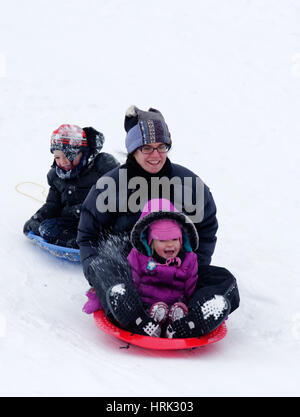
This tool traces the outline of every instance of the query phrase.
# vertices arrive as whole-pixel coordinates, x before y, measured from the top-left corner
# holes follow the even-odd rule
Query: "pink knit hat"
[[[182,243],[182,230],[180,226],[176,221],[168,219],[162,219],[160,220],[154,221],[154,222],[150,224],[149,228],[148,237],[148,244],[150,245],[153,239],[164,240],[169,240],[179,238],[180,240],[181,245]]]

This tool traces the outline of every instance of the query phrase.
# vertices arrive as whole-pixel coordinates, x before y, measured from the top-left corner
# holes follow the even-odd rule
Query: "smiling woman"
[[[166,162],[167,153],[170,148],[167,144],[162,144],[158,146],[151,144],[142,146],[135,151],[133,155],[139,165],[146,171],[150,173],[158,173]]]
[[[84,274],[98,297],[105,312],[112,315],[122,327],[140,335],[158,336],[158,324],[147,313],[137,290],[133,284],[133,275],[128,262],[127,257],[132,248],[132,242],[129,238],[141,216],[145,202],[155,199],[166,200],[173,204],[184,218],[184,229],[195,228],[198,238],[194,253],[199,277],[196,288],[188,304],[189,312],[187,316],[178,321],[178,327],[173,326],[172,337],[196,337],[212,330],[217,320],[205,325],[198,320],[202,315],[201,308],[218,293],[231,312],[239,306],[239,297],[235,277],[224,268],[209,266],[216,242],[216,232],[218,227],[215,203],[209,189],[196,174],[184,167],[173,163],[166,156],[172,144],[170,132],[162,114],[151,107],[148,111],[143,111],[132,105],[126,112],[124,126],[127,134],[125,142],[128,155],[126,163],[103,176],[91,190],[83,204],[78,229],[77,241],[79,245]],[[172,241],[172,246],[162,253],[167,259],[170,253],[174,256],[178,249]],[[140,198],[135,198],[138,192],[133,190],[138,183]],[[162,179],[166,180],[169,187],[162,187]],[[202,215],[195,216],[191,207]],[[178,199],[183,203],[177,207]],[[166,210],[162,207],[157,214]],[[139,248],[141,238],[136,243]],[[227,308],[224,314],[230,312]],[[144,227],[143,220],[140,224]]]

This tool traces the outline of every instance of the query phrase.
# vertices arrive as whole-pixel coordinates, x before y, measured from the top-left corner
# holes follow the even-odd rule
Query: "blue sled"
[[[27,236],[30,239],[39,246],[53,255],[71,262],[80,262],[80,249],[68,248],[51,244],[47,242],[41,237],[36,235],[31,231],[30,231]]]

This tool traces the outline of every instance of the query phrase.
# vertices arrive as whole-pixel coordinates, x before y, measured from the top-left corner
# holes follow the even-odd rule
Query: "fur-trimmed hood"
[[[148,228],[152,222],[163,219],[169,219],[174,220],[179,223],[182,228],[183,234],[183,244],[184,248],[187,252],[196,251],[199,243],[199,237],[195,226],[189,218],[189,217],[177,210],[169,200],[163,199],[152,199],[146,204],[139,219],[134,226],[131,233],[131,243],[136,250],[148,256],[151,256],[151,250],[148,244]]]
[[[89,161],[90,161],[96,158],[96,157],[101,151],[102,150],[105,139],[104,135],[99,131],[91,127],[85,127],[83,130],[85,131],[87,138],[87,140],[88,146],[90,150]]]

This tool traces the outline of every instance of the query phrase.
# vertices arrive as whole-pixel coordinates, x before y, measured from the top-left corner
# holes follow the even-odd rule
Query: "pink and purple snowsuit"
[[[134,247],[127,258],[132,268],[132,273],[133,281],[144,304],[152,304],[158,301],[162,301],[169,305],[179,301],[187,303],[195,289],[198,277],[197,272],[198,268],[197,257],[195,253],[191,252],[187,252],[180,266],[176,263],[172,265],[158,263],[150,257],[138,252]]]
[[[182,213],[178,212],[174,206],[168,200],[162,199],[157,199],[148,201],[139,219],[134,226],[131,233],[131,241],[133,248],[127,258],[132,270],[133,281],[143,302],[147,305],[151,305],[158,301],[162,301],[170,306],[176,302],[180,301],[187,303],[195,289],[198,277],[197,273],[198,267],[197,255],[192,251],[197,249],[198,245],[198,233],[193,223]],[[148,234],[149,226],[154,222],[162,219],[168,219],[175,220],[180,226],[182,230],[183,255],[179,261],[172,264],[163,264],[158,262],[152,257],[151,250],[148,243]],[[101,304],[94,291],[90,290],[87,294],[89,300],[82,309],[88,314],[102,308]]]
[[[198,236],[195,228],[183,213],[179,213],[173,205],[168,200],[162,199],[150,200],[146,205],[138,221],[133,228],[131,235],[131,240],[133,247],[127,258],[131,266],[133,281],[143,302],[148,305],[150,305],[158,301],[162,301],[169,305],[179,301],[187,303],[196,288],[198,265],[197,255],[193,252],[191,244],[195,247],[198,242]],[[169,219],[174,220],[179,224],[182,229],[183,235],[183,247],[181,259],[176,258],[173,263],[160,263],[153,258],[151,252],[148,242],[148,236],[149,228],[152,223],[164,219]]]

